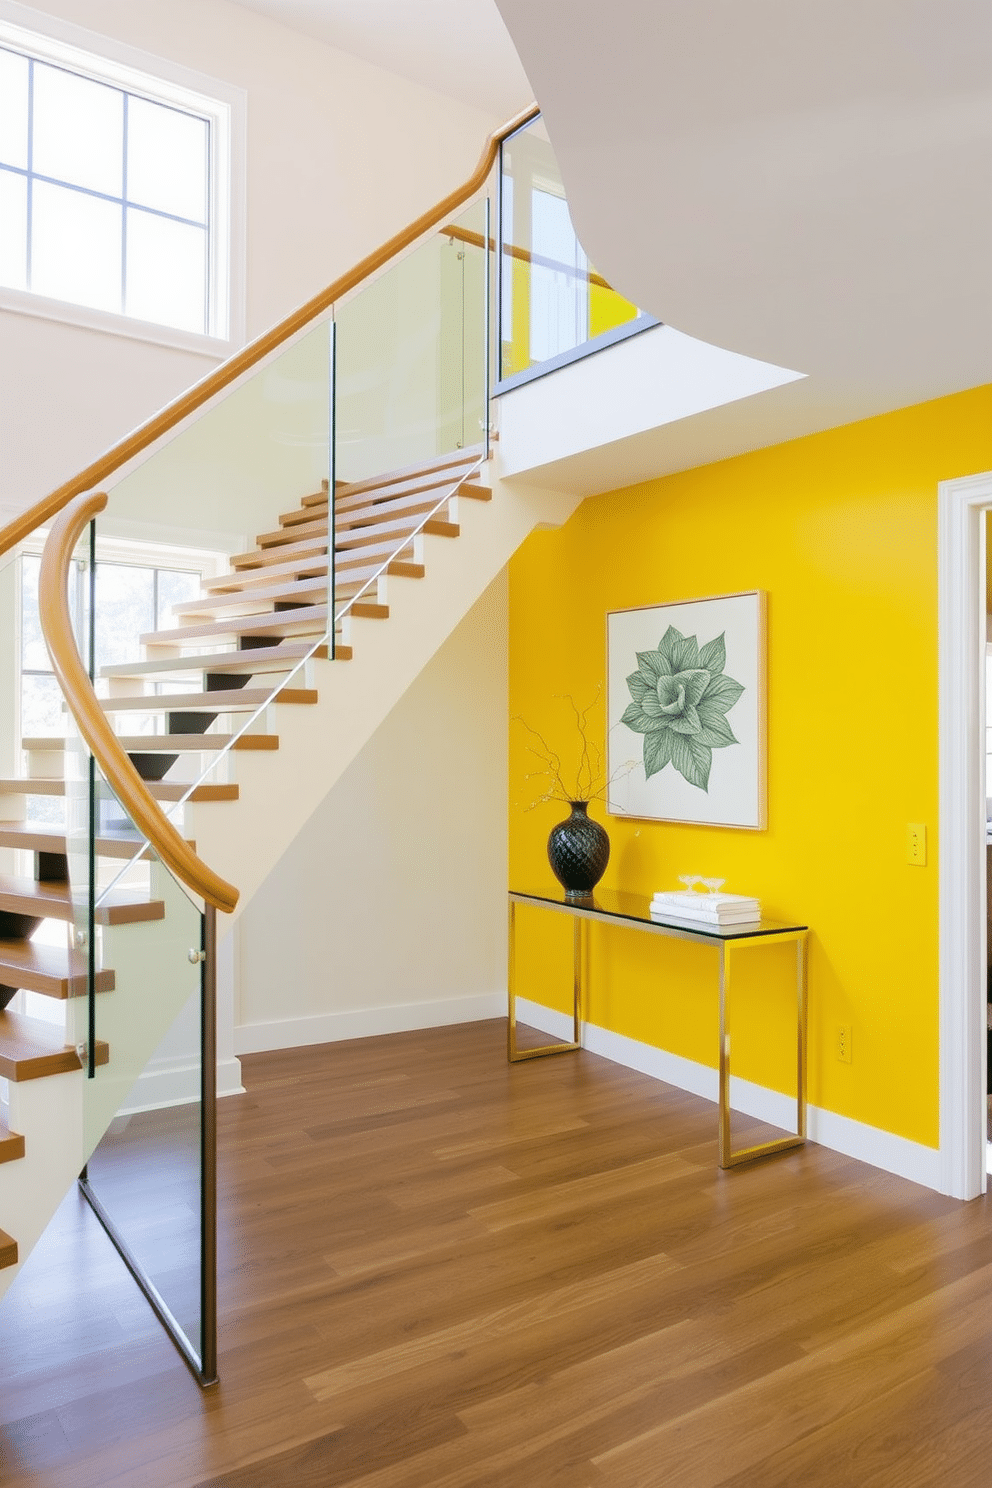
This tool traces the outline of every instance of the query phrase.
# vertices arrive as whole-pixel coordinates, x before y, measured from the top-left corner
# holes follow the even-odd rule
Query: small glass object
[[[726,881],[725,878],[705,878],[698,875],[679,875],[679,881],[690,894],[697,885],[711,894],[717,894]]]

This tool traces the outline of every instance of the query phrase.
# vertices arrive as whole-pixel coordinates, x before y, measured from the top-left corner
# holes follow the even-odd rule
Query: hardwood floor
[[[85,1207],[73,1193],[0,1309],[0,1483],[6,1488],[194,1488],[598,1488],[964,1488],[989,1482],[992,1439],[992,1229],[986,1200],[963,1206],[814,1146],[723,1175],[717,1169],[715,1107],[586,1053],[507,1067],[501,1021],[249,1057],[243,1062],[248,1095],[221,1101],[221,1385],[200,1393]]]

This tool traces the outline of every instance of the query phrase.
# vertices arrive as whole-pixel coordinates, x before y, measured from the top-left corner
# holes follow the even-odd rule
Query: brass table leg
[[[769,936],[752,944],[763,945],[794,940],[796,945],[797,1033],[797,1133],[734,1152],[731,1146],[730,1119],[730,1035],[728,1026],[729,962],[730,942],[720,946],[720,987],[719,1010],[720,1063],[719,1072],[719,1164],[722,1169],[728,1169],[770,1154],[803,1146],[806,1141],[807,1116],[806,1097],[807,1071],[807,931],[797,935]]]
[[[573,1041],[523,1049],[518,1049],[516,1033],[516,905],[511,899],[508,912],[508,999],[507,1056],[509,1063],[580,1050],[580,1019],[584,966],[583,921],[578,915],[573,918]]]

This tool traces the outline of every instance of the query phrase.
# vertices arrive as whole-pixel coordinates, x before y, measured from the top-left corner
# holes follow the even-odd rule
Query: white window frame
[[[197,334],[48,298],[31,292],[0,287],[0,310],[43,318],[222,359],[245,343],[245,180],[246,94],[242,89],[9,0],[0,0],[0,44],[83,75],[166,105],[191,111],[209,120],[211,145],[210,276],[211,335]]]

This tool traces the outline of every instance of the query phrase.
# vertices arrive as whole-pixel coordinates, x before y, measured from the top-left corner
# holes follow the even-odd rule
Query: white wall
[[[239,936],[240,994],[236,1048],[240,1053],[502,1014],[506,1008],[506,573],[494,582],[429,663],[323,802],[245,911],[233,934]]]
[[[470,172],[493,119],[222,0],[44,0],[36,9],[245,89],[247,97],[247,328],[250,337],[262,332],[457,184]],[[210,358],[123,337],[0,311],[0,520],[36,501],[212,367]]]

